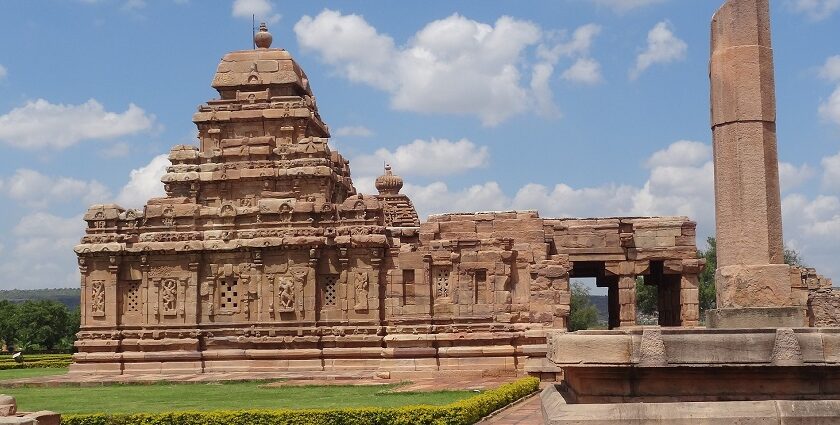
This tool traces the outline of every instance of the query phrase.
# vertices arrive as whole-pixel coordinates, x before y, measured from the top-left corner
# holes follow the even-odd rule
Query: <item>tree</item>
[[[569,321],[569,331],[585,330],[598,325],[598,311],[590,299],[589,289],[583,284],[579,282],[571,282],[571,289],[570,310]]]
[[[652,315],[656,312],[658,307],[657,302],[657,288],[653,285],[644,285],[644,277],[636,277],[636,290],[637,312],[648,315]]]
[[[698,255],[706,260],[705,268],[699,277],[699,307],[701,312],[716,308],[715,272],[717,268],[716,251],[716,237],[708,237],[707,242],[708,248],[704,251],[698,251]]]
[[[19,305],[14,320],[14,324],[17,329],[17,339],[21,347],[26,350],[38,347],[49,350],[54,349],[67,334],[68,330],[69,315],[64,305],[53,301],[27,301]]]
[[[80,307],[78,306],[68,311],[68,320],[65,335],[61,342],[62,349],[73,350],[73,343],[75,342],[76,336],[80,329],[81,316]]]
[[[17,306],[13,303],[3,299],[0,303],[0,345],[5,344],[8,350],[11,352],[15,344],[16,336],[16,327],[14,321],[17,314]]]

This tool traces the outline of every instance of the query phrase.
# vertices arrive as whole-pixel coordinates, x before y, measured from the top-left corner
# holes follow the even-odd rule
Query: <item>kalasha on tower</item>
[[[696,258],[694,223],[685,218],[542,219],[533,211],[435,215],[422,225],[410,199],[400,192],[404,181],[389,168],[375,181],[379,195],[358,195],[350,177],[349,162],[328,146],[329,129],[321,118],[307,76],[286,50],[271,48],[272,36],[262,24],[253,50],[231,52],[222,58],[212,82],[220,97],[200,106],[193,119],[198,128],[199,146],[176,145],[169,154],[170,165],[162,179],[167,196],[149,200],[141,212],[112,205],[93,205],[84,216],[89,225],[77,251],[81,276],[82,325],[72,371],[83,373],[134,373],[238,371],[361,370],[410,373],[442,370],[554,372],[545,360],[547,330],[567,328],[570,298],[569,277],[592,277],[610,293],[609,326],[634,326],[636,276],[659,288],[660,323],[666,326],[697,325],[697,277],[704,263]]]

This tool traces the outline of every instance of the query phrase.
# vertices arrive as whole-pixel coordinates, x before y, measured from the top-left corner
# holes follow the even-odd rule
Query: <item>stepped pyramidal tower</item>
[[[272,35],[261,24],[253,49],[225,54],[212,80],[220,98],[201,104],[193,119],[198,129],[199,146],[176,145],[169,154],[171,165],[162,179],[167,196],[149,200],[142,211],[96,204],[86,212],[87,231],[76,251],[80,270],[82,322],[72,373],[133,373],[247,371],[375,371],[388,374],[444,371],[555,373],[556,369],[545,364],[546,331],[567,328],[570,305],[569,277],[591,277],[610,292],[610,327],[635,326],[635,277],[659,288],[660,322],[666,326],[695,326],[698,322],[697,276],[704,266],[696,257],[695,224],[684,217],[583,219],[543,219],[534,211],[449,214],[434,216],[422,224],[411,200],[400,192],[404,182],[388,165],[376,181],[377,195],[359,195],[352,183],[348,161],[328,146],[329,129],[320,116],[308,77],[287,51],[271,47]]]

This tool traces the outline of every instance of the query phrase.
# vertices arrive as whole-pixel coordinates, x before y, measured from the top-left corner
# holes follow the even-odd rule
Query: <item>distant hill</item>
[[[64,288],[62,289],[9,290],[0,290],[0,300],[8,300],[15,303],[19,303],[30,300],[36,301],[39,300],[50,300],[60,302],[66,305],[68,308],[73,309],[80,305],[80,288]]]
[[[590,295],[590,299],[597,309],[599,321],[605,323],[608,321],[608,296],[604,295]]]

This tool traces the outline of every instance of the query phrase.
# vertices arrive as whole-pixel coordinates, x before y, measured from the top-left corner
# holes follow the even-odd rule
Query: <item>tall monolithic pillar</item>
[[[789,321],[800,314],[791,310],[790,267],[784,264],[776,133],[776,110],[773,59],[771,46],[769,0],[728,0],[715,15],[712,21],[710,73],[711,85],[711,116],[714,144],[717,248],[717,263],[716,280],[718,309],[723,310],[724,316],[733,314],[755,316],[743,326],[772,326],[779,323],[794,324]],[[779,315],[788,317],[779,322]]]

